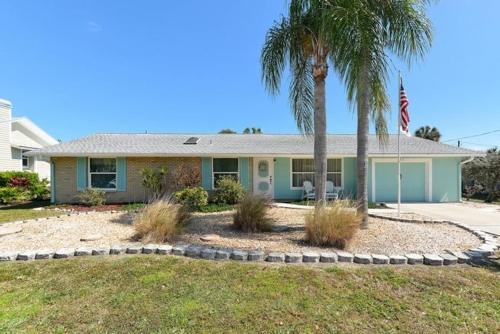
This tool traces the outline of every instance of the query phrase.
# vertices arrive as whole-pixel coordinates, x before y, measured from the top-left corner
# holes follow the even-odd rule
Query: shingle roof
[[[234,134],[117,134],[103,133],[96,134],[33,151],[32,155],[55,156],[84,156],[89,155],[102,156],[106,155],[113,156],[190,156],[235,155],[243,156],[262,155],[276,156],[283,155],[300,155],[309,156],[313,154],[313,143],[312,138],[299,135],[263,134],[254,135]],[[401,135],[401,155],[446,155],[461,156],[479,155],[483,153],[414,137],[408,137]],[[356,135],[328,135],[328,155],[356,156]],[[397,155],[397,135],[390,135],[386,146],[380,145],[375,135],[369,135],[369,155]],[[190,137],[199,137],[200,139],[197,144],[187,145],[183,143]]]

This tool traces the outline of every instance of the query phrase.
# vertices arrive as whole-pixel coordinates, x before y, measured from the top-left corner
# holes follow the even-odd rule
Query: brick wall
[[[171,157],[165,158],[161,157],[145,158],[139,157],[135,158],[127,158],[127,183],[125,192],[109,192],[106,194],[107,198],[107,203],[118,203],[141,202],[145,200],[146,196],[145,190],[141,184],[142,178],[140,174],[141,170],[147,167],[154,168],[167,167],[169,172],[173,171],[179,164],[184,163],[189,164],[198,169],[201,169],[201,158],[175,158]],[[72,158],[52,158],[55,165],[55,181],[56,203],[72,203],[77,202],[77,195],[78,195],[76,182],[77,158]]]

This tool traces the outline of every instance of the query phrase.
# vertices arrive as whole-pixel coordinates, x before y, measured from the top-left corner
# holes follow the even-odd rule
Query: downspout
[[[474,161],[475,156],[471,156],[471,157],[465,160],[460,162],[459,167],[460,165],[459,176],[459,201],[462,202],[462,169],[463,165],[472,161],[473,159]]]

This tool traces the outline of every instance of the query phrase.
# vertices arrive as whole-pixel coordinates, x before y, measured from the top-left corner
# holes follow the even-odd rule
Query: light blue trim
[[[50,161],[50,169],[51,181],[50,179],[51,185],[50,183],[51,191],[51,195],[50,202],[51,204],[55,204],[56,202],[56,182],[55,163],[52,161]]]
[[[77,183],[77,191],[83,191],[88,187],[87,178],[87,158],[85,157],[78,157],[77,160],[77,175],[76,179]]]
[[[432,168],[433,170],[433,181],[432,185],[433,199],[434,202],[458,202],[460,199],[460,164],[461,158],[433,158]]]
[[[126,158],[117,158],[116,160],[117,182],[117,191],[121,192],[125,192],[126,190],[127,178],[127,163]]]
[[[201,183],[203,188],[208,191],[212,190],[212,158],[210,157],[203,157],[201,163]]]
[[[239,166],[239,182],[242,184],[247,192],[250,188],[249,179],[250,181],[249,174],[249,158],[245,157],[240,157],[238,162]]]

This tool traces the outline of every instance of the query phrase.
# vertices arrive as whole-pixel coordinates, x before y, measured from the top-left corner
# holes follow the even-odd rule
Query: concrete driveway
[[[409,212],[442,220],[449,220],[461,222],[470,226],[475,227],[489,233],[495,234],[500,236],[500,206],[487,204],[468,202],[462,203],[421,203],[401,204],[401,212]],[[387,205],[392,208],[397,209],[397,204],[392,203]]]

